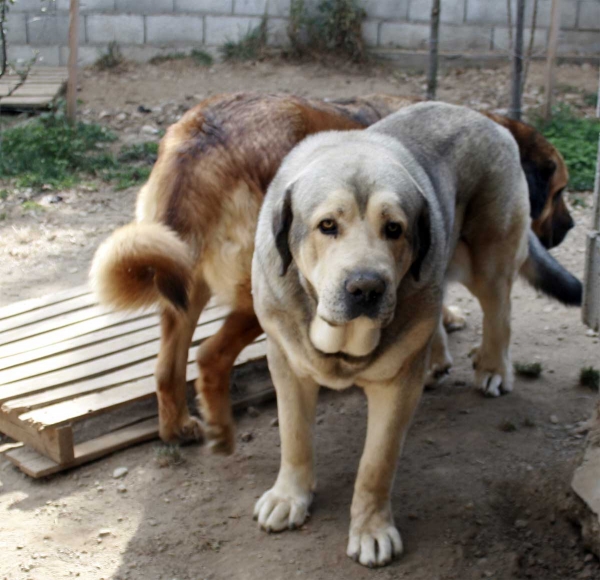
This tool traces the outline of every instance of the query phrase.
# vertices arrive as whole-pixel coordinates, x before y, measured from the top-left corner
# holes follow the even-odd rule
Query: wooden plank
[[[68,422],[97,414],[120,406],[134,400],[139,400],[149,396],[153,396],[155,392],[155,382],[153,376],[131,384],[126,384],[108,389],[98,393],[94,393],[25,413],[19,416],[19,421],[28,422],[36,427],[47,426],[58,426]],[[236,362],[237,365],[246,363],[266,355],[266,342],[264,336],[260,340],[245,348]],[[197,364],[190,364],[187,369],[187,381],[195,380],[198,375]],[[2,410],[8,409],[8,405],[4,405]]]
[[[28,83],[21,86],[13,92],[11,96],[16,97],[46,97],[53,98],[60,93],[63,87],[63,83],[54,83],[34,84]],[[12,87],[0,85],[0,97],[4,97],[10,94]]]
[[[36,377],[0,386],[0,403],[4,403],[10,399],[79,381],[86,378],[98,378],[97,385],[110,386],[111,382],[106,385],[105,380],[116,380],[120,374],[121,382],[134,380],[152,374],[155,362],[155,358],[159,350],[159,340],[128,349],[106,357],[59,370]],[[194,342],[203,340],[214,334],[221,324],[220,319],[197,327],[192,340]],[[83,384],[78,386],[85,388]]]
[[[54,356],[0,372],[0,385],[6,384],[51,372],[55,369],[63,369],[102,357],[105,361],[108,355],[160,339],[160,329],[157,325],[152,327],[125,335],[120,335],[116,338],[73,351]],[[203,313],[202,324],[222,319],[228,314],[229,308],[214,308]]]
[[[0,320],[0,332],[3,332],[26,326],[59,316],[66,313],[86,308],[98,304],[94,295],[90,294],[86,294],[77,297],[59,302],[43,308],[13,316],[8,319]]]
[[[13,303],[0,308],[0,319],[6,318],[32,310],[57,303],[64,300],[90,293],[89,287],[84,285],[61,291],[55,292],[50,295],[38,298],[34,298]]]
[[[52,104],[54,97],[38,97],[34,96],[28,97],[18,97],[11,96],[2,99],[1,104],[3,108],[45,108]]]
[[[48,457],[60,463],[70,461],[73,457],[73,434],[72,429],[69,425],[60,427],[59,429],[51,428],[39,430],[32,425],[21,422],[17,419],[0,413],[0,430],[11,438],[22,442],[38,451]]]
[[[94,460],[113,452],[143,442],[154,439],[158,436],[158,420],[153,418],[118,430],[75,446],[73,460],[64,464],[60,464],[26,447],[11,450],[5,453],[5,457],[25,473],[34,478],[44,477]]]
[[[0,360],[20,354],[26,353],[43,347],[68,341],[69,340],[83,337],[97,330],[128,322],[149,318],[153,317],[152,313],[136,312],[128,314],[111,312],[111,313],[78,323],[74,323],[63,328],[47,332],[42,335],[36,335],[17,341],[0,346]]]
[[[59,355],[68,351],[74,350],[114,338],[120,336],[125,336],[134,332],[157,326],[159,323],[159,316],[147,316],[141,318],[105,327],[101,325],[99,330],[71,339],[29,350],[10,356],[0,358],[0,370],[7,369],[35,361],[44,359],[53,355]],[[103,317],[99,317],[93,321],[98,320]]]
[[[41,322],[22,327],[16,328],[12,330],[4,332],[0,335],[0,345],[2,345],[27,338],[67,326],[102,315],[108,314],[110,310],[103,306],[92,306],[56,317],[40,321]],[[40,344],[46,344],[47,337],[40,337]]]

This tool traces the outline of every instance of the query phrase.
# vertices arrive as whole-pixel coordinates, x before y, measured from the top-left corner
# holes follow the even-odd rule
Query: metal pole
[[[75,124],[77,100],[76,98],[77,86],[77,72],[78,50],[78,35],[79,13],[79,0],[70,0],[69,40],[68,79],[67,92],[67,119],[71,124]]]
[[[560,0],[552,0],[550,29],[548,45],[545,79],[545,100],[543,110],[543,117],[545,121],[549,120],[551,116],[552,103],[555,79],[555,65],[559,31],[560,29]]]
[[[523,76],[522,77],[523,67],[523,47],[524,25],[525,0],[518,0],[517,5],[516,28],[513,63],[511,99],[511,103],[509,115],[512,119],[520,120],[521,116],[522,84]]]
[[[437,79],[438,57],[439,20],[440,18],[440,0],[432,0],[431,21],[431,25],[429,47],[429,62],[426,99],[431,100],[436,98]]]

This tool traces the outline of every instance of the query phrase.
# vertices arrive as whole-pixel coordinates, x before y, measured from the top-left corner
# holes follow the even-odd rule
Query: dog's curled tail
[[[582,300],[582,283],[551,256],[531,230],[530,229],[528,240],[529,254],[520,271],[521,275],[535,288],[569,306],[581,306]]]
[[[131,310],[153,305],[163,298],[178,309],[186,310],[188,303],[188,292],[192,277],[193,263],[189,248],[174,231],[162,224],[154,222],[144,223],[133,222],[115,231],[96,251],[90,272],[90,280],[93,288],[101,303],[118,309]]]

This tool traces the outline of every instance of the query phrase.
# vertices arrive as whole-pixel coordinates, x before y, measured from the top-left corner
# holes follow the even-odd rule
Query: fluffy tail
[[[92,286],[101,303],[120,309],[136,309],[156,304],[162,297],[177,308],[185,310],[188,304],[188,292],[192,277],[193,263],[188,246],[177,235],[174,231],[159,223],[132,223],[115,231],[98,249],[94,257],[90,273]]]
[[[529,256],[521,268],[520,273],[532,286],[566,305],[575,306],[581,306],[582,300],[582,283],[570,273],[550,255],[532,231],[529,231],[528,243],[529,249]]]

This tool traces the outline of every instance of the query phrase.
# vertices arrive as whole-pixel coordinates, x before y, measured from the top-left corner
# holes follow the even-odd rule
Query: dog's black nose
[[[386,282],[380,275],[375,272],[369,271],[360,271],[351,274],[346,280],[345,287],[348,301],[358,315],[367,313],[377,307],[386,289]]]

